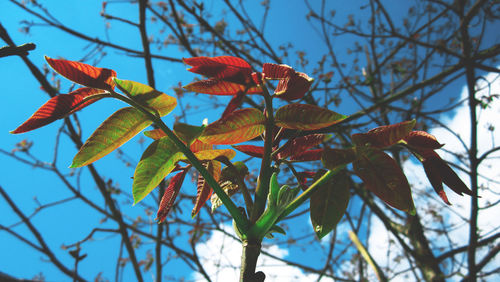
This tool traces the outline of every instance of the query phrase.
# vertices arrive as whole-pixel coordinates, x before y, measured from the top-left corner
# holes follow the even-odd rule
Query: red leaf
[[[159,223],[163,222],[171,209],[178,194],[188,170],[186,169],[178,173],[170,179],[170,182],[163,195],[157,213],[155,220],[159,220]]]
[[[444,184],[445,184],[456,193],[460,195],[463,193],[473,196],[472,192],[458,176],[442,158],[436,153],[432,151],[433,152],[432,156],[426,158],[423,163],[428,165],[431,164],[433,170],[435,169],[439,173],[442,180]]]
[[[210,78],[212,79],[197,81],[182,87],[186,89],[186,90],[204,94],[219,95],[235,95],[240,92],[244,92],[245,88],[244,85],[219,79]],[[262,92],[261,87],[250,87],[246,93],[249,94],[257,94]]]
[[[290,159],[292,161],[313,161],[320,160],[322,157],[324,150],[325,149],[313,149],[315,150],[310,150],[302,152],[292,156]]]
[[[429,149],[437,149],[441,148],[444,144],[440,144],[434,136],[424,131],[411,131],[404,139],[410,147],[413,147]]]
[[[227,117],[230,113],[234,112],[238,107],[240,107],[244,99],[245,95],[245,93],[243,92],[238,92],[231,100],[226,107],[222,115],[222,119],[223,118]]]
[[[263,74],[259,72],[255,72],[251,73],[251,76],[254,84],[259,85],[263,83]]]
[[[350,163],[356,159],[356,157],[354,148],[339,149],[335,149],[325,148],[325,149],[321,158],[323,165],[328,169],[332,170],[341,165],[345,165]]]
[[[290,74],[295,72],[290,66],[283,64],[277,65],[279,64],[265,63],[263,65],[263,74],[264,78],[269,79],[281,79],[289,76]]]
[[[330,137],[330,136],[323,134],[312,134],[292,139],[283,145],[281,152],[277,155],[279,159],[283,159],[288,157],[297,155],[311,148],[320,144]]]
[[[80,88],[68,94],[63,94],[53,97],[43,105],[27,120],[24,123],[14,130],[10,132],[14,134],[30,131],[41,127],[75,112],[89,105],[98,100],[99,99],[92,99],[82,103],[83,99],[90,96],[104,93],[103,90],[91,88]]]
[[[367,189],[374,193],[379,198],[389,205],[400,210],[414,214],[415,210],[408,181],[398,164],[392,158],[382,151],[374,147],[366,146],[356,148],[357,154],[357,158],[353,163],[354,172],[362,179]]]
[[[313,81],[313,79],[308,76],[304,73],[298,72],[293,72],[288,76],[280,80],[274,92],[277,97],[289,101],[299,99],[305,95],[309,89]]]
[[[236,57],[228,56],[222,56],[218,57],[196,57],[184,59],[183,62],[193,67],[187,70],[191,71],[191,72],[215,78],[246,85],[252,82],[251,75],[251,66],[244,60]]]
[[[204,206],[205,202],[209,200],[213,192],[212,187],[210,187],[201,174],[198,176],[197,189],[197,194],[196,199],[195,206],[192,211],[192,217],[196,216],[202,207]],[[214,178],[217,182],[219,180],[221,172],[221,166],[220,162],[216,161],[209,161],[203,164],[209,172]]]
[[[238,146],[233,146],[233,148],[246,154],[255,157],[262,158],[263,156],[264,151],[264,147],[251,145],[236,145]]]
[[[425,170],[426,175],[430,182],[434,190],[441,198],[446,204],[451,205],[443,189],[442,180],[442,178],[435,163],[430,159],[423,162],[424,172]]]
[[[378,148],[382,148],[390,146],[395,144],[399,141],[406,137],[414,127],[416,122],[414,119],[410,121],[406,121],[395,124],[384,126],[382,126],[372,129],[366,133],[357,134],[353,134],[352,137],[353,142],[357,145],[365,145],[366,143],[370,143],[370,145]]]
[[[116,73],[113,69],[99,68],[95,67],[87,64],[78,62],[59,59],[54,59],[47,57],[45,57],[46,60],[51,67],[60,74],[70,80],[79,84],[89,87],[93,88],[97,88],[106,90],[110,90],[114,89],[114,82],[112,78],[116,77]]]

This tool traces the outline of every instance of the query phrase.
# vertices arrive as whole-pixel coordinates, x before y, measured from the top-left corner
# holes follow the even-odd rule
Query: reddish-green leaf
[[[330,135],[320,134],[311,134],[293,139],[291,139],[283,146],[281,151],[278,155],[278,158],[283,159],[292,156],[292,157],[302,153],[307,150],[322,143],[331,137]]]
[[[211,150],[213,147],[213,145],[211,144],[204,143],[197,139],[190,145],[190,150],[193,152],[197,152],[207,150]]]
[[[236,154],[235,150],[229,149],[218,149],[214,150],[208,149],[210,150],[206,150],[195,152],[195,156],[200,160],[213,160],[219,157],[223,156],[229,159],[233,159]]]
[[[264,78],[269,79],[281,79],[289,76],[290,74],[295,72],[290,66],[283,64],[280,65],[271,63],[264,63],[263,66],[263,74]]]
[[[227,116],[207,126],[200,137],[199,136],[200,141],[211,144],[234,144],[244,142],[252,139],[260,135],[265,130],[265,117],[260,110],[253,108],[248,108],[236,111]]]
[[[239,107],[240,107],[243,102],[244,99],[246,94],[243,92],[238,92],[230,101],[226,107],[222,115],[222,119],[226,117],[233,112]]]
[[[349,179],[343,170],[335,175],[328,181],[319,187],[317,191],[311,196],[310,203],[310,213],[312,225],[315,232],[319,239],[322,238],[332,231],[341,219],[347,208],[350,196],[349,187]],[[317,178],[323,174],[318,172],[319,176]]]
[[[157,140],[161,138],[166,136],[166,134],[163,130],[158,128],[153,130],[144,131],[144,135],[155,140]]]
[[[122,80],[115,78],[116,86],[122,91],[126,93],[131,96],[133,100],[140,104],[156,111],[160,116],[164,116],[171,112],[175,108],[177,104],[176,98],[166,95],[166,94],[156,90],[149,86],[137,82],[126,80]]]
[[[276,125],[289,129],[314,130],[324,128],[337,123],[346,118],[346,116],[337,113],[324,108],[313,105],[303,104],[290,104],[279,108],[276,112],[275,117]]]
[[[209,200],[212,193],[212,188],[200,174],[198,178],[197,187],[197,193],[195,205],[192,211],[192,217],[196,216],[205,203],[205,202]],[[207,161],[205,165],[208,171],[214,178],[217,182],[219,180],[221,172],[221,163],[217,161]]]
[[[133,192],[134,204],[136,204],[146,196],[175,168],[176,164],[183,156],[173,141],[171,141],[167,136],[154,141],[144,152],[135,170],[133,185]]]
[[[335,149],[325,148],[325,149],[321,158],[323,164],[326,169],[332,170],[341,165],[346,165],[352,162],[356,159],[356,154],[353,148],[339,149]]]
[[[159,223],[163,222],[166,218],[176,199],[188,170],[184,169],[171,178],[168,186],[163,194],[155,220],[159,220]]]
[[[244,92],[245,88],[244,85],[224,80],[211,78],[212,79],[208,79],[194,82],[182,87],[189,91],[205,94],[218,95],[235,95],[240,92]],[[254,86],[249,88],[246,93],[249,94],[255,94],[262,93],[262,88]]]
[[[440,144],[434,136],[424,131],[411,131],[404,139],[408,145],[412,147],[430,149],[437,149],[441,148],[444,144]]]
[[[247,84],[251,82],[251,66],[244,60],[236,57],[228,56],[220,56],[218,57],[196,57],[184,59],[183,62],[193,67],[187,70],[191,71],[191,72],[207,76],[221,79],[242,84]]]
[[[353,163],[354,172],[364,181],[366,187],[378,197],[388,204],[393,207],[412,214],[416,212],[412,198],[409,184],[407,179],[395,160],[379,149],[369,146],[357,146],[357,158]]]
[[[312,150],[308,150],[294,155],[290,157],[290,160],[293,161],[314,161],[319,160],[321,159],[324,152],[324,149],[314,149]]]
[[[69,93],[56,96],[52,98],[43,105],[27,120],[24,123],[14,130],[10,132],[14,134],[30,131],[46,125],[58,119],[62,118],[87,106],[98,100],[99,99],[91,99],[83,102],[83,99],[91,96],[104,93],[104,91],[100,89],[88,88],[81,88]]]
[[[264,151],[264,147],[260,146],[248,145],[236,145],[232,147],[246,154],[255,157],[262,158],[263,156]]]
[[[412,121],[407,121],[385,126],[382,126],[372,129],[366,133],[356,134],[352,135],[353,142],[357,145],[364,145],[369,142],[373,147],[382,148],[387,147],[395,144],[399,141],[406,137],[414,127],[416,122],[415,120],[410,120]]]
[[[101,124],[87,140],[74,158],[71,167],[79,167],[87,165],[99,159],[108,154],[125,143],[141,131],[152,123],[145,114],[138,110],[131,107],[127,107],[119,110],[113,114]]]
[[[45,58],[49,65],[56,71],[63,76],[72,81],[85,86],[93,88],[97,88],[107,90],[112,90],[114,87],[113,77],[116,77],[116,73],[113,69],[99,68],[95,67],[87,64],[78,62],[59,59],[53,59],[46,56]]]
[[[302,98],[308,91],[313,81],[307,74],[299,72],[293,72],[288,76],[280,80],[274,92],[277,97],[283,99],[290,101]]]

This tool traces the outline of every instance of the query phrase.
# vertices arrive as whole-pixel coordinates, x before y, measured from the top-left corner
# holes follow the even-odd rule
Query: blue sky
[[[34,143],[32,152],[42,161],[51,161],[57,133],[62,123],[58,121],[46,127],[21,135],[8,134],[49,98],[42,93],[37,82],[18,57],[0,58],[0,73],[3,96],[3,110],[0,117],[3,121],[0,125],[0,148],[9,152],[20,140],[27,139]],[[40,169],[34,169],[0,153],[0,161],[3,173],[0,184],[27,215],[36,208],[35,196],[38,202],[46,203],[67,198],[71,196],[54,175]],[[44,64],[43,55],[77,60],[81,58],[87,43],[58,30],[39,26],[34,27],[28,35],[18,32],[21,20],[34,20],[19,8],[4,0],[1,5],[0,21],[10,34],[16,44],[35,42],[38,48],[31,52],[29,57],[39,68]],[[293,42],[295,49],[307,51],[312,66],[325,51],[319,33],[311,32],[310,25],[305,19],[305,9],[303,1],[284,1],[273,1],[266,32],[272,39],[272,46]],[[86,34],[103,39],[108,38],[133,49],[141,49],[139,35],[136,30],[116,22],[111,22],[111,29],[106,33],[105,22],[99,15],[102,1],[47,1],[47,7],[61,22]],[[82,239],[102,218],[99,214],[90,212],[79,201],[71,201],[57,207],[44,210],[32,220],[39,227],[49,243],[64,261],[70,255],[59,246]],[[41,259],[41,255],[4,232],[0,232],[0,247],[5,255],[0,256],[0,271],[17,277],[30,278],[41,271],[49,281],[68,280],[59,271]],[[104,240],[108,235],[101,234],[95,237],[115,244],[109,252],[98,252],[103,246],[100,240],[86,244],[84,251],[90,255],[79,267],[81,273],[91,273],[95,275],[102,271],[104,276],[113,280],[114,264],[98,263],[116,260],[119,250],[119,240]],[[107,49],[108,54],[97,66],[114,68],[120,78],[133,80],[147,84],[143,60],[139,58],[118,59],[123,57],[123,52]],[[155,62],[156,88],[169,94],[178,83],[187,84],[196,76],[186,71],[185,65],[163,62]],[[100,123],[113,112],[123,106],[119,101],[104,100],[79,113],[84,138],[89,136]],[[116,154],[112,153],[97,162],[96,166],[106,178],[118,179],[120,187],[124,190],[131,192],[133,169],[118,161]],[[63,135],[60,145],[63,149],[58,156],[57,164],[66,174],[72,171],[66,168],[77,150]],[[110,12],[124,15],[132,21],[137,21],[136,5],[128,4],[107,5]],[[91,199],[101,199],[86,170],[81,170],[80,185]],[[194,124],[199,123],[207,116],[211,123],[217,115],[208,116],[203,112],[207,99],[199,96],[190,101],[200,106],[200,114],[190,115],[187,121]],[[121,148],[137,162],[145,145],[139,145],[137,137]],[[3,216],[0,223],[7,226],[19,220],[1,198],[0,211]],[[190,276],[189,269],[181,262],[171,261],[164,272],[176,272],[175,276]],[[352,13],[362,17],[366,10],[352,10],[350,5],[334,5],[338,16],[342,18]],[[152,52],[174,57],[187,56],[176,48],[172,47],[158,51],[154,47]],[[145,217],[143,210],[124,204],[122,212],[133,218],[140,216]],[[387,1],[389,9],[396,12],[405,13],[406,7],[401,6],[401,1]],[[338,110],[345,115],[356,111],[352,103],[344,102]],[[352,42],[348,40],[332,42],[336,49],[341,49]],[[259,16],[262,12],[258,3],[252,8],[250,3],[249,13]],[[301,228],[310,228],[308,218],[299,218],[297,225],[302,224]],[[288,250],[288,257],[303,255],[297,248]],[[219,13],[217,4],[210,4],[206,8]],[[67,89],[71,84],[61,78],[62,89]],[[286,64],[296,65],[296,58],[294,54]],[[164,119],[167,124],[173,124],[174,117],[170,116]],[[458,93],[463,82],[457,82],[453,86]],[[21,225],[15,229],[23,234],[26,228]],[[313,251],[310,255],[312,266],[316,263]],[[144,202],[154,207],[154,201],[150,198]],[[126,268],[125,277],[132,274],[131,268]],[[350,203],[350,209],[357,209],[356,204]],[[114,228],[114,225],[104,223],[105,227]],[[498,42],[498,34],[490,39]],[[349,1],[354,7],[359,1]],[[145,251],[140,251],[139,255],[145,257]],[[149,32],[159,32],[151,28]],[[191,207],[184,207],[189,212]],[[235,21],[229,17],[228,22]]]

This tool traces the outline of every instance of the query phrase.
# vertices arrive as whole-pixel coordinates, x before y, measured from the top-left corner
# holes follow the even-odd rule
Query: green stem
[[[264,151],[261,166],[259,177],[255,194],[255,200],[252,212],[250,218],[250,223],[255,223],[264,211],[269,190],[269,183],[272,172],[271,165],[271,158],[273,138],[274,124],[273,108],[272,103],[272,98],[269,93],[267,89],[264,85],[260,85],[263,91],[264,100],[265,98],[266,112],[265,136],[264,145]]]
[[[310,198],[315,191],[324,183],[344,168],[344,165],[338,167],[333,170],[329,170],[324,174],[306,190],[300,195],[291,202],[280,215],[276,222],[281,220],[292,212]]]
[[[245,234],[249,227],[249,221],[239,210],[234,203],[219,185],[213,177],[205,168],[197,158],[191,151],[170,129],[161,119],[159,116],[152,113],[147,109],[133,100],[115,92],[111,92],[112,96],[132,106],[147,115],[150,120],[154,122],[160,129],[164,131],[167,136],[171,139],[190,162],[199,172],[218,196],[229,212],[235,221],[238,229]]]

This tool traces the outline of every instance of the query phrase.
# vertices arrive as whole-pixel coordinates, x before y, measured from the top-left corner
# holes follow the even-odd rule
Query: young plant
[[[193,218],[210,198],[213,210],[223,204],[234,220],[235,230],[243,244],[241,281],[263,280],[263,272],[254,273],[263,238],[274,232],[285,233],[277,224],[309,199],[310,215],[314,231],[320,239],[330,233],[345,213],[349,200],[350,181],[345,167],[351,163],[354,171],[366,188],[390,206],[413,215],[416,213],[408,181],[400,166],[383,150],[395,146],[404,146],[421,161],[432,186],[446,204],[450,204],[443,189],[442,182],[459,194],[473,195],[456,174],[434,151],[442,146],[434,136],[422,131],[413,131],[415,120],[379,127],[366,132],[352,135],[352,145],[347,148],[317,148],[332,136],[314,132],[341,122],[346,116],[318,106],[291,102],[302,98],[308,91],[314,79],[288,66],[266,63],[260,72],[254,72],[246,61],[233,56],[187,58],[183,61],[192,67],[189,71],[209,77],[183,87],[190,91],[214,95],[233,96],[219,120],[207,125],[173,124],[173,130],[160,119],[175,108],[177,99],[141,83],[118,79],[114,70],[95,67],[82,63],[45,57],[48,64],[61,75],[85,87],[56,96],[43,105],[26,121],[10,133],[22,133],[38,128],[65,117],[103,98],[116,98],[130,105],[115,112],[99,126],[80,149],[70,167],[81,167],[92,163],[108,154],[154,123],[157,128],[143,133],[153,140],[144,152],[135,170],[132,191],[135,204],[145,198],[164,179],[174,172],[161,200],[156,218],[160,223],[164,221],[175,202],[187,173],[193,167],[199,172],[196,200],[192,213]],[[262,159],[257,183],[251,183],[256,193],[251,196],[245,179],[248,169],[243,162],[231,162],[237,151]],[[239,108],[246,95],[262,95],[265,102],[265,111],[255,108]],[[294,187],[279,184],[280,169],[284,165],[288,166],[297,180]],[[317,171],[297,171],[293,163],[320,161],[324,168]],[[230,197],[239,193],[244,197],[245,208],[238,208]],[[257,138],[262,135],[263,145],[234,145]],[[273,106],[273,99],[281,99],[290,102],[276,110]],[[267,90],[268,80],[277,80],[277,86],[272,94]],[[232,148],[216,149],[215,145],[233,145]],[[283,139],[285,131],[292,132],[286,143]]]

